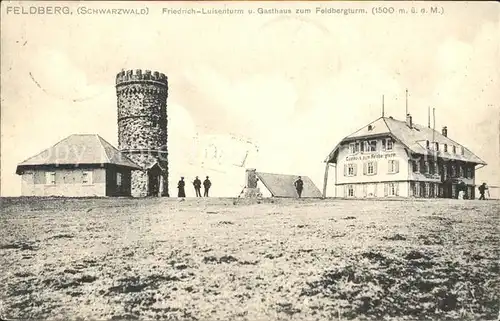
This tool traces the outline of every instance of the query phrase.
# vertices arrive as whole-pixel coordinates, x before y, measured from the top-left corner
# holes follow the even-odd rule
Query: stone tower
[[[118,73],[116,77],[116,85],[118,116],[118,145],[120,150],[144,170],[132,171],[132,196],[169,196],[168,185],[167,112],[168,80],[164,73],[138,70],[129,70]]]

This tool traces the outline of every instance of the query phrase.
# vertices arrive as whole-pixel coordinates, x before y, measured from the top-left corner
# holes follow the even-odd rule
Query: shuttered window
[[[393,142],[391,138],[387,139],[387,145],[386,150],[389,151],[393,150]]]
[[[350,163],[348,164],[344,164],[344,176],[356,176],[357,174],[357,164]]]
[[[363,164],[363,174],[366,175],[376,175],[377,173],[377,162],[371,161],[372,162],[367,162]]]
[[[397,183],[385,183],[385,188],[384,195],[387,196],[398,196],[399,194],[399,184]]]
[[[388,163],[388,173],[398,173],[399,171],[399,160],[389,160]]]

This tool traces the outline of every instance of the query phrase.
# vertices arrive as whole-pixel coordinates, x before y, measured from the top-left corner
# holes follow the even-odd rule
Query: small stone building
[[[22,177],[21,196],[56,196],[77,197],[100,196],[131,196],[131,171],[142,169],[100,136],[93,134],[75,134],[66,138],[49,148],[19,164],[16,173]]]
[[[298,195],[294,183],[300,175],[292,175],[258,172],[254,169],[246,169],[245,186],[239,197],[251,198],[260,197],[291,198],[296,198]],[[301,198],[321,198],[322,196],[320,191],[309,177],[301,175],[301,178],[304,184],[302,195]]]

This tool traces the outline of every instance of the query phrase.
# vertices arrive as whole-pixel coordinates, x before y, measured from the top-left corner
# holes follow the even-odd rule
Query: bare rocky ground
[[[270,200],[256,201],[225,199],[89,199],[57,199],[3,198],[0,219],[0,297],[2,317],[7,319],[182,320],[322,320],[368,319],[385,320],[419,319],[495,320],[500,316],[499,231],[500,202],[491,201],[434,200],[430,201]]]

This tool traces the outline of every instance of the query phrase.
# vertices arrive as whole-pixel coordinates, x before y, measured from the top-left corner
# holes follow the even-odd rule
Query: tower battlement
[[[163,84],[164,86],[168,86],[168,77],[164,74],[156,71],[152,72],[151,70],[146,70],[136,69],[134,70],[123,70],[116,75],[116,85],[127,84],[133,82],[153,82],[157,84]]]

